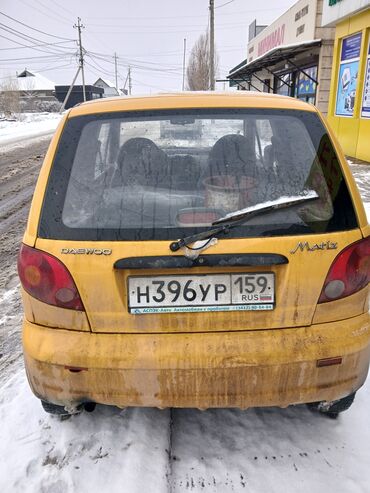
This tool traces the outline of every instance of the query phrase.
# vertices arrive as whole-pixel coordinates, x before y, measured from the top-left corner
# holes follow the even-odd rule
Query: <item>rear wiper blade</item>
[[[170,246],[170,250],[174,252],[195,242],[196,241],[203,240],[220,235],[222,233],[227,233],[229,229],[242,224],[256,216],[277,210],[284,209],[312,201],[317,200],[319,197],[315,191],[310,191],[303,196],[287,197],[282,197],[276,200],[266,202],[234,212],[230,213],[214,222],[212,224],[215,228],[208,229],[199,233],[185,237],[171,243]]]
[[[237,221],[241,219],[254,217],[262,213],[266,213],[272,211],[294,206],[311,200],[315,200],[319,198],[318,194],[315,191],[311,190],[304,195],[291,197],[287,196],[284,196],[272,201],[265,202],[233,212],[229,213],[223,217],[213,222],[212,225],[214,225]]]

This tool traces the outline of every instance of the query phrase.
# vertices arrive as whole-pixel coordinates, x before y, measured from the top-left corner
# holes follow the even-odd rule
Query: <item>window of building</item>
[[[289,96],[291,95],[291,87],[293,83],[293,74],[294,73],[290,72],[282,75],[279,75],[280,78],[275,77],[274,88],[274,93],[282,95]]]
[[[317,84],[313,81],[317,79],[317,66],[314,66],[303,69],[305,73],[301,72],[297,73],[295,84],[295,96],[298,98],[310,103],[315,104],[315,100]]]
[[[270,79],[264,79],[263,84],[263,92],[265,92],[269,93],[270,91],[271,83]]]

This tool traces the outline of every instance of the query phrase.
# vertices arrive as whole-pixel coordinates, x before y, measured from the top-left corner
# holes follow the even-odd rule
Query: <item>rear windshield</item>
[[[286,209],[255,217],[248,222],[229,231],[228,237],[268,236],[318,233],[352,229],[357,226],[353,208],[337,157],[325,129],[317,115],[312,112],[285,110],[202,110],[190,110],[108,113],[70,118],[66,123],[53,164],[44,201],[38,235],[44,238],[87,240],[160,240],[175,239],[202,231],[219,218],[234,211],[284,197],[298,197],[314,190],[319,198],[298,208]]]

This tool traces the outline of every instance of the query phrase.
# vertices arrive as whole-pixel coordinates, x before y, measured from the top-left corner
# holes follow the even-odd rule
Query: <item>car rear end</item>
[[[170,95],[80,105],[67,114],[53,138],[38,181],[19,260],[25,313],[23,340],[27,374],[34,393],[43,400],[71,409],[86,401],[122,406],[226,407],[275,406],[322,401],[331,402],[352,394],[365,382],[369,362],[368,278],[369,274],[369,229],[359,194],[340,148],[315,108],[292,99],[245,95]],[[307,197],[314,195],[316,200],[258,215],[203,242],[193,243],[173,253],[172,242],[212,229],[212,223],[230,214],[273,201]]]

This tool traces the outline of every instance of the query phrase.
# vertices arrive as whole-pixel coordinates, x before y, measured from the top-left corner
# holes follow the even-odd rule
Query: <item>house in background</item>
[[[118,88],[118,90],[112,82],[106,79],[99,78],[93,85],[93,86],[102,88],[104,89],[104,93],[103,97],[112,97],[124,95],[124,92]]]
[[[30,72],[30,71],[26,69],[19,74],[14,79],[17,83],[20,94],[22,98],[26,98],[33,97],[41,98],[48,99],[46,98],[54,99],[55,83],[43,76],[37,73]]]
[[[19,110],[26,111],[51,111],[55,110],[54,106],[59,104],[58,103],[55,97],[55,86],[54,82],[39,74],[26,69],[15,76],[11,76],[3,82],[0,88],[0,95],[4,98],[7,93],[12,93],[14,99],[15,97],[19,104]]]
[[[75,85],[73,88],[65,105],[65,109],[70,108],[84,101],[83,92],[83,85]],[[85,89],[86,101],[103,98],[104,90],[100,87],[92,85],[85,85]],[[60,103],[63,103],[70,88],[70,85],[56,85],[55,88],[55,93],[56,97]]]

